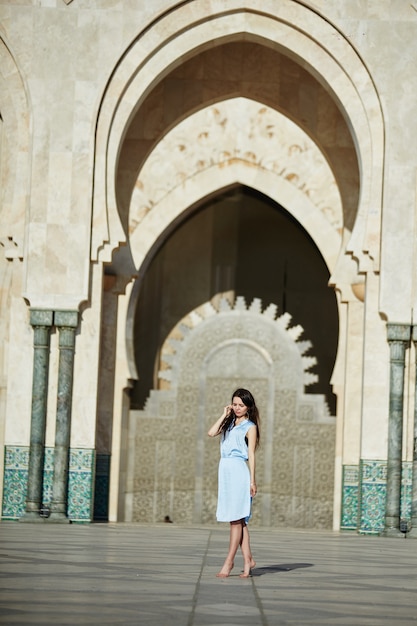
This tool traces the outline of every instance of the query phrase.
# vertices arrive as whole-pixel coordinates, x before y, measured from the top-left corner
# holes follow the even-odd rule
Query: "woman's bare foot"
[[[253,558],[252,558],[248,566],[248,568],[245,564],[244,570],[242,574],[240,574],[240,578],[247,578],[251,576],[251,570],[256,567],[256,563]]]
[[[234,566],[234,565],[233,561],[230,566],[226,561],[220,571],[216,575],[216,577],[223,578],[225,578],[229,576]]]

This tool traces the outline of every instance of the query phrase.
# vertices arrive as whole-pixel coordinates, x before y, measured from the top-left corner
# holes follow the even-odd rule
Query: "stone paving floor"
[[[72,625],[221,626],[279,626],[283,625],[352,626],[402,626],[417,624],[417,540],[310,531],[251,529],[251,544],[257,564],[250,579],[239,579],[242,563],[240,555],[230,578],[220,579],[214,577],[224,559],[228,542],[228,526],[188,527],[166,524],[153,525],[99,524],[88,525],[26,524],[3,522],[0,526],[0,623],[10,625],[52,624],[56,626]]]

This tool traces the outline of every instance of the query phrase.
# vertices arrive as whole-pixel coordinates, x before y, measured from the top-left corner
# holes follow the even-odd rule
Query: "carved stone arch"
[[[155,240],[155,235],[159,235],[190,206],[220,189],[240,183],[264,193],[286,209],[304,228],[315,242],[332,274],[341,251],[343,220],[340,192],[328,162],[312,139],[300,128],[281,113],[255,101],[244,98],[233,98],[201,110],[180,123],[160,141],[143,165],[132,195],[129,216],[130,245],[136,268],[140,268]]]
[[[213,31],[218,41],[231,41],[244,36],[278,49],[294,59],[314,75],[334,97],[348,124],[355,142],[361,175],[360,203],[352,238],[347,243],[347,251],[359,260],[366,271],[368,265],[378,270],[381,196],[384,146],[383,121],[380,103],[371,77],[352,45],[337,28],[310,7],[287,0],[277,3],[272,0],[265,0],[262,15],[251,7],[249,0],[231,0],[225,12],[223,5],[208,16],[205,1],[196,0],[180,4],[162,16],[137,37],[121,60],[112,76],[102,102],[97,129],[94,212],[94,228],[92,244],[93,259],[101,251],[107,258],[120,241],[128,239],[118,218],[115,188],[115,173],[121,143],[130,121],[152,87],[166,71],[166,60],[171,58],[173,66],[197,50],[213,44]]]
[[[317,382],[317,376],[309,371],[316,363],[316,358],[304,355],[312,347],[309,341],[298,341],[304,331],[300,325],[291,325],[292,318],[289,312],[277,317],[278,309],[276,305],[270,304],[263,312],[261,301],[255,298],[247,308],[244,298],[238,296],[232,306],[226,298],[221,298],[217,307],[211,302],[207,302],[190,313],[176,325],[164,342],[160,356],[162,367],[158,378],[169,383],[169,388],[177,388],[182,377],[196,376],[192,369],[181,372],[190,341],[198,344],[197,335],[214,332],[215,338],[207,337],[207,342],[201,342],[201,352],[197,359],[205,367],[215,359],[218,351],[227,351],[232,345],[236,345],[236,340],[229,338],[233,332],[237,334],[236,325],[238,319],[238,326],[243,334],[238,342],[258,355],[259,359],[267,367],[280,367],[281,361],[291,361],[291,368],[287,368],[279,377],[279,386],[303,393],[305,387]],[[205,351],[209,343],[211,348]],[[293,370],[290,376],[289,369]],[[274,351],[279,347],[279,352]]]
[[[290,182],[272,170],[254,166],[245,160],[233,159],[226,167],[217,169],[214,177],[210,168],[197,172],[167,192],[154,208],[143,216],[139,227],[135,228],[131,236],[130,246],[136,267],[140,269],[139,276],[145,271],[148,263],[155,250],[169,236],[172,224],[177,222],[179,215],[183,215],[205,200],[235,186],[245,186],[260,192],[282,206],[291,207],[291,214],[303,227],[315,243],[329,269],[329,273],[333,272],[342,251],[342,242],[339,232],[308,196]],[[126,334],[126,355],[130,376],[134,380],[138,379],[134,352],[134,320],[137,303],[140,293],[141,284],[140,279],[133,284],[127,313]]]
[[[335,420],[330,416],[323,396],[306,394],[304,387],[316,380],[309,370],[315,365],[315,358],[306,354],[312,348],[309,341],[299,341],[304,329],[297,325],[291,326],[291,315],[277,316],[277,306],[271,305],[263,309],[259,298],[247,306],[242,297],[231,304],[226,299],[208,302],[192,312],[174,328],[165,342],[161,358],[164,364],[160,374],[163,388],[152,391],[143,411],[130,411],[129,456],[130,471],[127,498],[130,503],[130,520],[155,522],[168,515],[175,521],[186,523],[214,522],[218,447],[205,435],[236,387],[247,387],[254,393],[262,418],[262,443],[258,457],[258,479],[261,495],[257,498],[252,521],[255,525],[330,528],[332,519],[334,442]]]

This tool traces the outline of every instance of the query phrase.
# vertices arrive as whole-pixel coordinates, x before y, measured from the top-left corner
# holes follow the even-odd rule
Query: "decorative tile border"
[[[44,466],[43,481],[43,492],[42,505],[49,506],[52,500],[53,483],[54,461],[54,448],[45,448]]]
[[[17,519],[23,515],[25,510],[28,474],[29,448],[25,447],[15,447],[5,446],[4,469],[3,499],[2,508],[2,519]]]
[[[401,519],[406,520],[411,520],[412,514],[412,486],[413,462],[404,462],[402,468],[401,500]]]
[[[95,451],[88,449],[70,449],[69,472],[68,499],[68,509],[67,513],[69,518],[74,521],[89,522],[93,520],[93,494],[95,470]]]
[[[363,534],[379,534],[385,529],[386,483],[387,462],[379,460],[362,460],[359,466],[351,465],[343,466],[342,481],[342,497],[341,530],[358,530]],[[411,520],[412,494],[412,462],[404,462],[402,470],[401,501],[401,519]]]
[[[358,522],[358,507],[359,485],[359,468],[355,465],[344,465],[342,472],[342,500],[341,523],[341,530],[357,530]]]
[[[70,454],[68,494],[68,516],[72,521],[89,522],[93,520],[93,494],[95,471],[95,451],[88,449],[71,449]],[[2,511],[2,519],[17,520],[25,513],[25,509],[28,475],[29,447],[19,446],[5,446],[5,461]],[[45,448],[43,495],[43,504],[47,506],[51,503],[52,495],[53,467],[54,450],[50,448]]]
[[[387,462],[378,460],[361,460],[359,473],[360,477],[360,521],[359,532],[366,534],[379,534],[384,530],[385,524],[386,483]]]

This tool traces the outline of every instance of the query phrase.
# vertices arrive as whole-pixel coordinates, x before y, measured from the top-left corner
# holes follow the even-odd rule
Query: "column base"
[[[30,511],[32,512],[27,512],[21,517],[17,520],[21,523],[43,523],[45,522],[45,518],[41,517],[38,512]]]
[[[405,533],[403,533],[397,528],[386,528],[381,534],[382,536],[389,537],[405,538]]]
[[[412,525],[411,529],[407,534],[407,538],[417,539],[417,519],[413,519],[411,523]]]
[[[51,512],[50,516],[44,520],[48,523],[53,523],[70,524],[71,520],[63,513],[57,512]]]

